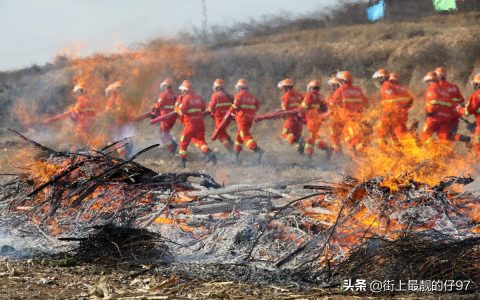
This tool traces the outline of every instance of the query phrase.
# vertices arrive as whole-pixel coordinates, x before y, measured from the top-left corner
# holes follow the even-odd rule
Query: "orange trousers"
[[[209,151],[209,147],[205,141],[205,129],[204,124],[202,119],[202,123],[194,123],[186,122],[184,129],[181,136],[179,147],[179,154],[180,158],[187,158],[187,150],[190,143],[193,142],[201,151],[205,153]]]
[[[383,139],[388,137],[400,139],[408,133],[407,123],[408,119],[408,115],[406,116],[402,114],[394,117],[390,114],[383,114],[381,118],[379,126],[377,128],[377,134],[379,138]]]
[[[480,155],[480,126],[479,117],[477,117],[477,126],[474,134],[472,138],[472,141],[473,149],[476,153]]]
[[[343,134],[344,123],[338,120],[335,120],[331,125],[330,138],[332,145],[333,149],[336,150],[340,150],[341,148],[341,142]]]
[[[282,138],[290,144],[297,142],[300,138],[302,134],[302,124],[300,120],[295,116],[291,116],[287,117],[284,123],[282,131]]]
[[[228,151],[230,151],[232,147],[231,141],[232,141],[230,137],[227,132],[228,126],[231,124],[232,118],[229,118],[223,130],[219,131],[217,138],[224,146]],[[215,128],[218,128],[223,120],[223,116],[214,116],[215,126]]]
[[[238,130],[236,140],[234,146],[234,152],[238,152],[242,151],[242,145],[245,145],[248,149],[253,150],[257,149],[257,145],[253,137],[250,132],[250,131],[252,124],[251,122],[237,122],[237,128]]]
[[[92,118],[83,118],[78,120],[75,123],[74,130],[76,142],[77,143],[83,146],[89,146],[92,130],[94,123],[94,119]]]
[[[445,141],[450,139],[451,129],[451,123],[443,118],[431,117],[428,116],[425,123],[421,133],[422,142],[430,142],[435,132],[440,140]]]
[[[307,120],[306,124],[307,134],[305,146],[304,150],[306,155],[311,155],[314,153],[314,149],[315,145],[320,149],[328,149],[328,144],[320,138],[320,130],[322,123],[319,119],[320,118],[320,114],[314,111],[307,112]]]

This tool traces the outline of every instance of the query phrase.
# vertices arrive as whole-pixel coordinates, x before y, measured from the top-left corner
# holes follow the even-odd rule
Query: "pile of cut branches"
[[[78,247],[73,250],[75,259],[80,262],[93,263],[98,265],[117,266],[130,263],[139,264],[153,261],[160,262],[170,262],[172,258],[168,248],[159,234],[151,232],[145,229],[111,226],[113,225],[106,225],[104,226],[95,226],[93,232],[84,238],[60,238],[60,240],[73,241],[80,241]]]
[[[396,281],[409,279],[450,280],[468,280],[472,283],[471,290],[480,288],[480,237],[471,237],[464,239],[455,240],[437,233],[410,234],[403,236],[395,240],[389,240],[381,238],[368,238],[335,268],[335,276],[342,278],[360,278],[370,280],[392,280]]]
[[[160,174],[133,161],[142,154],[159,146],[153,145],[142,150],[129,159],[125,160],[112,156],[110,150],[115,144],[110,145],[98,151],[91,150],[78,153],[58,152],[37,143],[18,133],[17,134],[23,139],[37,147],[45,155],[24,172],[0,187],[0,214],[4,216],[2,220],[3,225],[12,228],[27,225],[26,231],[33,231],[32,226],[47,235],[52,234],[81,232],[85,228],[97,225],[114,224],[120,226],[128,226],[134,221],[144,218],[149,219],[152,211],[160,203],[156,201],[159,193],[168,196],[180,191],[194,190],[190,177],[198,178],[197,186],[220,187],[211,176],[197,172],[174,174],[175,173]]]

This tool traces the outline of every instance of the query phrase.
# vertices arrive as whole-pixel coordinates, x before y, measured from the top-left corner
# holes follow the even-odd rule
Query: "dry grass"
[[[92,59],[71,61],[59,60],[55,63],[41,68],[32,68],[20,71],[0,74],[0,100],[4,106],[0,113],[0,123],[18,127],[19,116],[11,110],[12,106],[18,108],[18,99],[25,99],[26,106],[31,108],[31,114],[38,113],[33,108],[38,107],[40,113],[51,115],[62,110],[72,102],[69,92],[79,74],[75,68],[82,65],[83,72],[98,81],[94,97],[100,105],[104,102],[103,87],[109,81],[121,79],[126,82],[130,98],[144,103],[155,99],[160,79],[170,73],[177,83],[189,75],[197,90],[206,98],[210,96],[212,80],[219,77],[226,80],[228,90],[233,91],[233,84],[242,76],[250,81],[252,92],[258,96],[262,104],[262,111],[268,111],[279,107],[280,92],[276,88],[276,82],[287,76],[296,79],[298,90],[303,91],[306,83],[316,77],[324,83],[323,90],[327,95],[326,78],[338,70],[349,69],[356,78],[356,83],[360,85],[374,98],[377,91],[370,79],[371,75],[377,68],[384,67],[399,72],[405,85],[409,85],[417,98],[412,114],[422,120],[422,96],[424,89],[421,79],[426,72],[440,65],[448,68],[451,80],[459,84],[464,94],[469,95],[472,91],[467,80],[475,73],[480,71],[480,30],[478,26],[480,11],[450,15],[438,15],[412,21],[384,21],[373,24],[342,25],[333,27],[320,26],[300,30],[298,24],[272,35],[241,38],[232,44],[184,45],[177,46],[161,41],[154,41],[147,46],[147,51],[163,53],[159,56],[148,54],[143,59],[133,54],[117,55],[113,57],[98,56]],[[265,123],[257,127],[264,134],[271,135],[273,123]],[[170,54],[167,49],[175,49]]]

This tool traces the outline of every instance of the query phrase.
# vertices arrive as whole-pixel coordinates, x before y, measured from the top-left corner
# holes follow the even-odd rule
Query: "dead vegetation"
[[[12,261],[0,259],[0,283],[3,298],[12,299],[133,299],[282,299],[317,299],[325,295],[325,291],[320,289],[308,291],[300,291],[295,286],[257,285],[247,284],[224,280],[215,280],[207,281],[197,278],[168,275],[141,274],[145,269],[138,268],[130,269],[115,269],[103,268],[93,265],[82,264],[66,267],[59,266],[58,261],[49,259],[22,261]],[[332,292],[330,299],[345,299],[344,295],[335,296],[336,292]]]
[[[405,278],[437,279],[443,276],[472,281],[469,292],[478,290],[478,254],[480,243],[477,234],[479,229],[476,193],[456,191],[455,186],[470,184],[474,180],[468,176],[446,177],[432,184],[418,181],[416,174],[434,167],[428,160],[392,180],[379,176],[363,180],[344,175],[338,182],[323,181],[318,178],[298,178],[268,183],[222,187],[206,174],[158,174],[130,160],[115,159],[105,154],[109,148],[77,154],[58,152],[20,136],[51,156],[39,161],[41,168],[32,167],[12,181],[3,186],[1,201],[3,226],[14,232],[35,236],[56,245],[55,237],[62,235],[69,241],[81,241],[73,256],[76,260],[110,266],[150,263],[154,265],[147,271],[167,276],[174,274],[190,275],[207,281],[220,280],[281,285],[295,284],[299,287],[309,289],[320,286],[338,288],[342,279],[366,276],[375,280]],[[91,225],[96,225],[97,231],[85,237]],[[188,177],[199,177],[199,182],[189,181]],[[134,159],[152,146],[135,155]]]
[[[94,231],[84,238],[58,238],[62,241],[79,241],[78,247],[73,250],[75,262],[79,262],[92,264],[100,266],[113,267],[119,268],[126,265],[138,265],[144,263],[150,263],[154,260],[156,264],[171,262],[172,256],[160,235],[141,228],[120,227],[109,225],[103,226],[93,226]]]
[[[368,239],[352,252],[348,259],[344,260],[334,272],[344,278],[361,278],[369,280],[401,280],[405,278],[428,278],[434,280],[471,280],[474,289],[479,289],[480,275],[478,271],[480,250],[480,237],[473,237],[462,240],[452,240],[441,234],[436,235],[408,235],[402,236],[395,240],[388,240],[375,237]]]

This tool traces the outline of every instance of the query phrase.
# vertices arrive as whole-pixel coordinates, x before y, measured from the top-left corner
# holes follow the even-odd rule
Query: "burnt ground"
[[[346,295],[341,293],[338,287],[326,289],[314,288],[307,290],[301,290],[294,286],[283,286],[268,284],[260,284],[244,283],[227,280],[204,280],[189,276],[174,273],[170,271],[151,272],[151,266],[144,265],[118,269],[107,268],[85,264],[77,264],[71,258],[51,259],[46,258],[15,261],[4,259],[0,260],[0,299],[321,299],[364,299],[369,297],[354,295]],[[438,299],[440,295],[426,293],[421,295],[403,294],[389,297],[396,299]],[[443,295],[441,299],[475,299],[475,295],[462,295],[450,294]]]
[[[103,298],[114,299],[118,298],[129,299],[312,299],[329,295],[331,299],[339,299],[343,298],[338,292],[338,288],[329,291],[321,289],[312,289],[308,291],[302,291],[293,286],[258,285],[242,283],[226,280],[211,280],[207,281],[183,275],[166,274],[162,275],[152,275],[152,272],[145,272],[151,266],[140,266],[118,269],[105,268],[93,265],[77,265],[69,258],[55,260],[49,259],[18,261],[0,260],[0,299],[92,299]]]
[[[118,268],[108,268],[97,265],[79,263],[69,258],[40,258],[17,260],[0,259],[0,299],[73,299],[106,298],[147,299],[316,299],[326,297],[330,299],[358,298],[358,296],[342,294],[338,286],[326,289],[316,288],[308,288],[276,283],[254,283],[250,280],[239,282],[226,275],[210,276],[208,268],[199,273],[184,271],[189,270],[189,266],[152,269],[150,265],[140,265]],[[242,160],[240,164],[235,163],[233,157],[225,152],[218,143],[212,143],[214,150],[218,153],[219,161],[217,166],[206,165],[202,160],[200,153],[192,147],[191,161],[186,171],[200,170],[212,175],[219,182],[227,185],[242,183],[247,184],[274,181],[299,177],[321,177],[325,180],[332,180],[340,173],[349,173],[350,161],[346,156],[334,156],[330,161],[326,160],[324,153],[318,150],[313,161],[309,161],[303,156],[298,155],[291,146],[282,144],[277,136],[263,137],[262,146],[267,150],[263,164],[256,163],[252,154],[246,151],[242,154]],[[0,142],[1,173],[18,172],[18,168],[29,164],[29,159],[24,155],[35,156],[34,152],[10,135],[4,135]],[[155,149],[136,160],[158,172],[182,172],[176,165],[176,159],[160,150]],[[147,134],[136,145],[137,150],[156,142],[157,134]],[[414,295],[398,294],[398,298],[438,298],[439,294],[428,294]],[[55,144],[40,140],[38,140],[55,149]],[[455,298],[459,295],[450,294],[443,296]]]
[[[42,260],[14,261],[5,260],[0,262],[0,299],[75,299],[104,298],[114,299],[118,298],[141,299],[223,299],[248,299],[313,298],[326,293],[319,291],[301,292],[292,287],[264,286],[257,286],[250,284],[243,284],[230,281],[205,281],[186,277],[151,275],[135,275],[142,272],[142,267],[127,269],[108,269],[92,265],[64,266],[73,263],[67,259],[52,260],[44,259]]]

